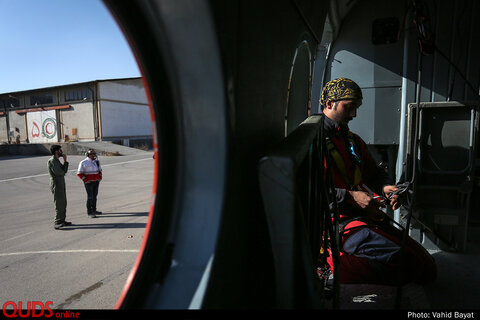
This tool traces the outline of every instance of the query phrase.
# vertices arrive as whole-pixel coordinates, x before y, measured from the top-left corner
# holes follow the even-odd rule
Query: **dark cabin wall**
[[[213,0],[211,4],[218,33],[229,103],[230,134],[229,143],[229,158],[225,205],[210,281],[204,304],[206,308],[238,307],[253,308],[274,306],[274,281],[273,264],[270,241],[258,184],[257,166],[259,160],[267,150],[281,141],[285,134],[285,114],[291,66],[297,46],[303,41],[307,41],[313,59],[317,46],[316,35],[321,35],[328,6],[326,1],[303,1],[297,6],[295,1],[229,1]],[[304,108],[306,117],[307,104],[294,107]],[[304,93],[308,97],[310,93],[307,86]],[[302,19],[299,9],[307,20]]]
[[[364,99],[355,119],[350,124],[350,128],[357,133],[369,144],[398,144],[398,132],[399,128],[402,78],[403,41],[401,39],[388,43],[372,44],[372,25],[380,19],[395,18],[401,21],[403,14],[403,1],[374,1],[359,1],[346,16],[342,23],[338,38],[333,42],[331,54],[327,63],[327,74],[326,81],[339,77],[352,78],[362,89]]]
[[[397,145],[399,141],[400,116],[402,99],[402,90],[406,90],[406,103],[414,103],[416,98],[416,82],[418,77],[419,55],[417,33],[410,7],[407,12],[407,4],[412,1],[399,0],[391,1],[371,0],[373,1],[359,1],[344,20],[337,40],[333,43],[332,52],[327,65],[327,81],[340,76],[350,77],[358,82],[364,93],[364,103],[356,119],[351,122],[351,128],[362,136],[367,143],[380,145],[390,144]],[[426,4],[425,17],[429,20],[437,49],[431,54],[423,56],[421,101],[425,102],[477,100],[480,81],[480,37],[478,31],[480,27],[480,2],[473,0],[450,1],[446,0],[426,0],[417,2]],[[371,41],[374,20],[395,17],[400,21],[400,38],[394,43],[375,44]],[[407,78],[407,85],[402,88],[402,77]],[[461,74],[468,79],[469,85],[464,80]],[[471,90],[470,84],[477,91]]]
[[[429,69],[425,76],[431,79],[426,84],[426,96],[422,96],[422,101],[444,101],[448,99],[452,101],[467,101],[478,100],[480,80],[480,62],[478,58],[480,54],[480,36],[478,32],[480,28],[480,4],[477,0],[443,1],[427,1],[432,22],[432,27],[435,34],[436,45],[439,49],[427,57],[424,63]],[[461,73],[476,90],[472,90],[462,77]]]

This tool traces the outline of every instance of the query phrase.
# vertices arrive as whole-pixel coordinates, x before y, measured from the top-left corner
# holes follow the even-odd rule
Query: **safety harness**
[[[353,182],[349,177],[344,159],[333,142],[330,137],[326,137],[326,141],[328,152],[339,171],[345,183],[346,183],[350,190],[355,191],[362,190],[361,186],[362,182],[362,173],[360,167],[362,160],[356,153],[355,135],[350,131],[348,131],[347,136],[348,141],[347,152],[351,157],[354,168]],[[342,235],[347,231],[355,229],[360,229],[366,227],[372,227],[370,228],[378,227],[378,222],[362,215],[343,219],[339,223],[339,234]],[[365,223],[365,224],[353,227],[346,228],[347,225],[354,221],[360,221]]]
[[[354,178],[352,182],[349,176],[346,167],[345,162],[330,137],[326,137],[327,148],[330,155],[334,161],[335,165],[338,169],[343,178],[345,183],[349,186],[350,190],[359,190],[362,179],[362,174],[360,169],[360,165],[362,161],[355,151],[355,145],[354,134],[349,130],[347,135],[349,144],[349,150],[347,151],[350,155],[352,159],[354,166]]]

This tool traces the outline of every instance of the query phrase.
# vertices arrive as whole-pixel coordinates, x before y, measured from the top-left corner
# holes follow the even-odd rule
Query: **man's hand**
[[[386,206],[381,202],[376,200],[372,197],[366,192],[362,191],[348,191],[351,197],[351,203],[356,206],[368,212],[369,216],[375,220],[379,221],[383,220],[384,216],[384,212],[380,208]]]
[[[63,157],[65,163],[67,160],[67,155],[64,153],[62,153],[62,157]]]
[[[391,197],[389,201],[392,208],[394,210],[398,209],[400,207],[399,196],[400,195],[395,195]],[[383,191],[386,197],[388,197],[390,196],[392,192],[397,191],[398,189],[396,186],[392,185],[386,185],[385,187],[384,185]]]

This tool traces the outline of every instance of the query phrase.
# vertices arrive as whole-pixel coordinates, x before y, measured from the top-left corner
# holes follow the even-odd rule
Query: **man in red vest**
[[[408,236],[404,250],[404,264],[400,263],[400,247],[402,243],[403,232],[388,223],[383,210],[386,204],[391,206],[394,210],[400,207],[399,196],[394,194],[397,189],[384,170],[377,165],[369,152],[366,144],[360,137],[349,130],[348,123],[356,116],[358,108],[362,105],[363,96],[360,87],[352,80],[345,78],[339,78],[330,81],[324,86],[320,102],[323,108],[325,132],[333,180],[335,187],[340,219],[339,223],[341,232],[340,281],[344,283],[370,283],[395,285],[400,278],[404,282],[429,283],[436,278],[437,268],[432,256],[416,241]],[[400,265],[404,267],[402,278],[398,277]],[[333,271],[333,265],[331,256],[326,260]]]
[[[96,218],[97,214],[98,215],[103,213],[97,210],[97,197],[99,188],[99,184],[102,179],[102,169],[96,153],[94,149],[89,149],[85,154],[86,158],[80,162],[78,168],[77,172],[77,176],[83,181],[87,194],[87,200],[86,204],[88,217],[92,218]]]

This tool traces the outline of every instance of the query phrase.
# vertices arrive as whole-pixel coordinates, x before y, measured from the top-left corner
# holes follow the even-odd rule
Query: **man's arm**
[[[391,194],[393,192],[397,190],[397,188],[394,183],[385,170],[377,165],[370,153],[365,143],[361,138],[357,136],[359,141],[362,145],[362,158],[365,162],[365,172],[364,177],[365,183],[377,193],[380,195],[381,194],[388,198]],[[400,207],[399,199],[399,195],[393,195],[389,200],[391,206],[394,211]],[[362,196],[358,195],[357,199],[358,198],[363,198],[363,200],[359,200],[364,204],[366,199]]]
[[[85,174],[84,173],[83,162],[82,160],[79,164],[77,171],[77,176],[85,183],[87,179]]]
[[[102,169],[100,163],[100,162],[97,158],[96,160],[98,171],[98,172],[100,179],[98,180],[102,180]]]
[[[64,160],[64,162],[62,166],[65,174],[68,172],[69,164],[69,162],[67,160],[67,156],[64,152],[62,155],[62,156]]]
[[[352,208],[357,209],[364,211],[367,216],[375,220],[381,221],[384,217],[384,212],[380,209],[386,206],[379,201],[370,196],[367,192],[363,191],[352,191],[340,188],[336,188],[336,197],[339,211],[347,214],[352,211]],[[330,209],[333,210],[333,204],[330,204]]]
[[[53,159],[55,160],[49,161],[49,168],[52,174],[56,177],[64,176],[68,171],[68,162],[66,162],[63,164],[57,159]]]

